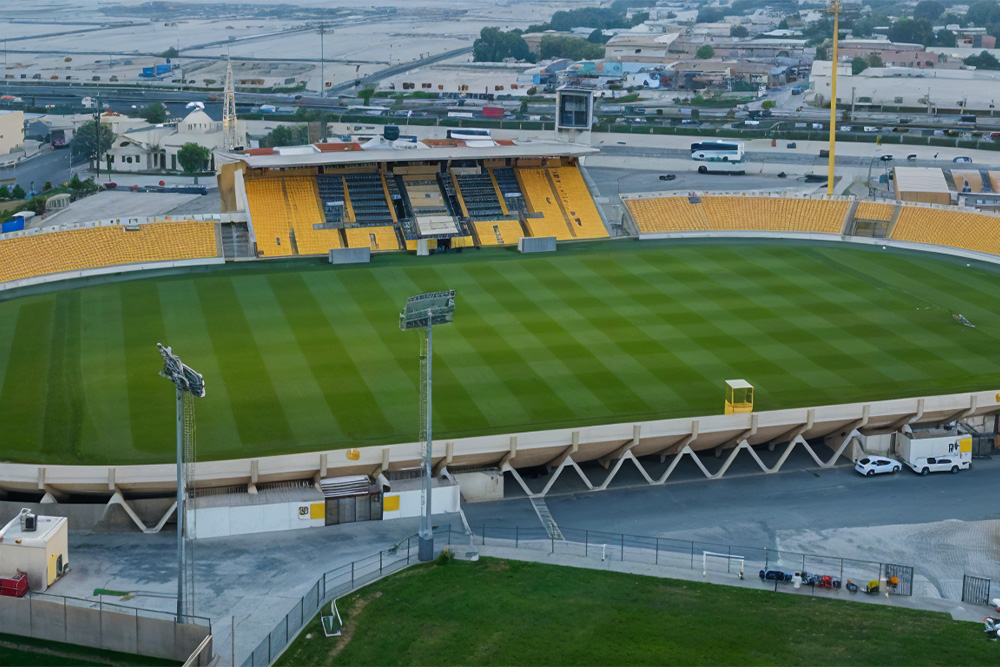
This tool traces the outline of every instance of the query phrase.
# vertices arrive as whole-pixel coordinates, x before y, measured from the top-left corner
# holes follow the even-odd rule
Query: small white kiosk
[[[36,515],[23,508],[20,513],[0,529],[0,576],[9,577],[20,571],[27,575],[30,589],[42,593],[68,570],[68,519],[64,517],[44,516]]]

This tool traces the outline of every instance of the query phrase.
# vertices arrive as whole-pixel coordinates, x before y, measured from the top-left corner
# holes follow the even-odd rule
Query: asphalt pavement
[[[71,178],[70,166],[71,152],[68,148],[57,150],[46,150],[11,167],[0,169],[0,182],[13,178],[27,193],[32,187],[39,192],[46,181],[56,185],[66,182]],[[77,170],[81,165],[73,165]]]

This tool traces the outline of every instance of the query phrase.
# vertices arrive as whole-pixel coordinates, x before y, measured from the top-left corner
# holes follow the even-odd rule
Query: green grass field
[[[172,385],[157,375],[162,365],[154,343],[167,343],[206,378],[208,396],[197,404],[199,459],[220,459],[409,441],[417,439],[418,333],[400,333],[397,316],[406,296],[451,287],[458,291],[455,324],[439,328],[435,338],[435,434],[440,438],[624,421],[721,413],[724,379],[744,377],[756,386],[756,407],[761,410],[996,388],[1000,383],[1000,277],[993,267],[974,267],[929,256],[853,248],[744,243],[692,244],[629,241],[563,249],[553,256],[521,256],[511,249],[435,257],[377,257],[371,267],[334,269],[317,261],[226,267],[213,272],[134,280],[22,297],[0,303],[0,408],[3,412],[0,456],[18,462],[123,464],[172,461],[174,414]],[[970,329],[952,320],[960,312],[978,326]]]
[[[476,563],[418,566],[366,587],[339,602],[344,627],[340,638],[326,638],[315,617],[276,663],[280,667],[311,665],[979,665],[997,664],[997,644],[985,640],[981,624],[956,622],[944,614],[757,590],[541,564],[482,559]]]

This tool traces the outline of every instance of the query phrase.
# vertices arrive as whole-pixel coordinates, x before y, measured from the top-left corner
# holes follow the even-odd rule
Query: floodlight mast
[[[184,502],[185,498],[183,449],[184,439],[184,413],[183,400],[185,392],[197,398],[205,397],[205,387],[203,377],[198,373],[183,363],[178,356],[173,353],[171,348],[157,342],[157,347],[165,364],[159,375],[171,381],[175,385],[176,403],[176,443],[177,477],[176,511],[177,521],[178,591],[176,614],[178,623],[182,623],[187,611],[185,595],[187,567],[184,540]]]
[[[450,323],[453,318],[455,290],[431,293],[414,296],[408,299],[400,316],[400,330],[425,329],[426,350],[422,350],[422,372],[421,395],[423,430],[423,487],[421,499],[422,509],[419,533],[418,560],[423,561],[432,560],[434,551],[432,518],[432,381],[433,325],[438,324]]]

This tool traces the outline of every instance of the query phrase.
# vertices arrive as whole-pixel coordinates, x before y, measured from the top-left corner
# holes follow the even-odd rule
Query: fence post
[[[841,558],[840,577],[840,579],[843,585],[844,560],[845,559]]]
[[[515,526],[515,549],[519,548],[519,526]]]
[[[353,560],[351,563],[351,589],[353,590],[355,586],[355,563]]]
[[[409,564],[410,560],[410,537],[408,537],[407,540],[407,564]]]
[[[585,557],[589,557],[589,530],[585,530]]]
[[[383,551],[379,551],[380,564],[379,571],[381,576],[383,572]]]
[[[658,566],[658,561],[659,541],[659,537],[655,538],[656,542],[655,543],[655,549],[654,564]]]
[[[801,572],[805,573],[805,562],[806,556],[804,553],[802,556],[802,565]]]
[[[551,549],[550,554],[554,554],[554,535],[552,535],[550,536],[551,544]]]
[[[621,544],[621,561],[624,562],[624,534],[621,534],[620,538]]]
[[[691,545],[691,560],[690,569],[694,569],[694,544],[692,540]]]
[[[727,560],[727,573],[731,573],[731,549],[731,545],[727,547],[729,557]]]

